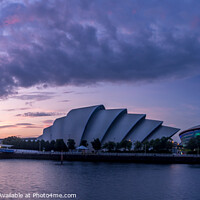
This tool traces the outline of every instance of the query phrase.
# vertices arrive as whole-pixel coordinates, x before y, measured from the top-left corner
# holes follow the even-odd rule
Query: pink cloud
[[[15,24],[20,22],[20,20],[18,16],[14,15],[15,16],[9,16],[4,22],[5,25],[10,25]]]
[[[3,23],[5,25],[3,26],[13,25],[17,24],[21,22],[32,22],[37,20],[39,21],[40,19],[33,16],[26,16],[28,17],[14,15],[12,16],[10,16],[5,19]]]

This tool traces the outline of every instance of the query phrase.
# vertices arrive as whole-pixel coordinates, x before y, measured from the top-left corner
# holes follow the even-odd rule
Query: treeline
[[[96,151],[102,150],[110,152],[144,152],[149,153],[147,152],[153,153],[151,152],[160,153],[170,153],[172,149],[173,146],[171,138],[163,137],[161,139],[157,139],[149,141],[141,142],[137,141],[133,143],[131,141],[127,140],[123,140],[123,141],[119,143],[115,143],[114,141],[110,141],[102,145],[98,137],[91,142],[92,148]],[[68,151],[76,149],[76,144],[74,140],[75,139],[68,139],[67,144],[67,146],[64,142],[63,139],[57,139],[55,142],[54,140],[50,142],[48,141],[41,140],[41,141],[36,140],[38,141],[25,140],[18,137],[13,136],[4,139],[3,144],[13,145],[13,147],[11,148],[18,149],[36,150],[55,151]],[[89,145],[88,144],[87,140],[82,140],[80,145],[87,147]]]
[[[131,141],[125,140],[119,143],[116,143],[112,141],[106,143],[101,147],[104,149],[105,149],[110,152],[118,152],[125,151],[143,153],[170,153],[172,152],[173,142],[172,144],[172,139],[165,137],[160,138],[162,139],[157,139],[149,141],[145,141],[143,142],[137,141],[133,143]]]
[[[25,140],[21,138],[14,136],[13,136],[3,139],[2,143],[8,145],[14,145],[10,148],[17,149],[33,150],[48,151],[64,151],[66,152],[70,150],[74,150],[76,148],[75,143],[76,142],[72,139],[68,139],[67,144],[66,146],[65,141],[64,143],[63,139],[52,140],[51,142],[42,140]],[[81,142],[81,145],[86,146],[88,146],[86,139]]]
[[[134,152],[159,153],[171,153],[173,145],[172,140],[171,138],[163,137],[161,139],[157,139],[149,141],[145,141],[143,142],[137,141],[133,143],[129,140],[124,140],[119,143],[113,142],[115,141],[110,141],[102,145],[99,139],[98,138],[91,142],[92,144],[93,149],[97,151],[100,150],[105,150],[109,152]]]
[[[36,140],[38,141],[32,140],[25,140],[21,138],[13,136],[6,138],[2,141],[3,144],[10,145],[14,145],[10,148],[17,149],[34,150],[39,150],[44,151],[42,150],[48,151],[52,151],[50,150],[57,151],[66,151],[70,150],[68,148],[62,139],[57,139],[55,142],[54,140],[50,142],[48,141],[40,140],[42,141]]]

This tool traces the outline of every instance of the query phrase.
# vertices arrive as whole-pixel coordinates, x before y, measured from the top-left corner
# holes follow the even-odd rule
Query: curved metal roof
[[[200,125],[198,125],[193,127],[192,127],[183,131],[180,133],[179,132],[179,136],[185,133],[190,131],[199,130],[200,129]]]
[[[41,139],[45,140],[46,141],[51,141],[52,139],[52,131],[51,133],[52,126],[48,127],[43,130],[43,134]]]
[[[141,142],[157,128],[163,123],[162,121],[158,121],[154,120],[144,119],[145,120],[141,120],[140,123],[138,123],[134,129],[130,131],[128,135],[123,139],[127,140],[131,140],[132,142],[141,141]]]
[[[64,122],[65,117],[63,117],[56,119],[54,122],[51,130],[52,134],[52,140],[61,139],[62,139],[63,136]]]
[[[85,140],[89,141],[93,141],[94,139],[99,138],[100,140],[101,141],[106,133],[109,129],[109,128],[117,117],[121,114],[126,112],[126,109],[112,109],[110,110],[101,110],[96,113],[93,117],[89,123],[85,133],[82,139]]]
[[[200,129],[200,125],[196,125],[198,126],[195,126],[189,129]]]
[[[142,119],[145,118],[146,115],[144,114],[125,114],[127,115],[123,115],[120,119],[119,118],[116,122],[112,128],[113,129],[110,129],[104,138],[103,137],[102,143],[105,143],[109,141],[120,142],[121,142],[125,135],[127,135],[132,128]]]
[[[155,130],[152,134],[146,137],[145,139],[151,140],[153,139],[162,138],[163,136],[167,137],[171,137],[179,131],[180,129],[175,128],[166,126],[160,126],[159,128]]]
[[[80,141],[90,119],[95,111],[97,110],[101,110],[105,109],[103,105],[99,105],[95,106],[87,107],[76,109],[71,110],[65,118],[64,123],[64,140],[66,143],[68,139],[74,139],[74,140],[77,146],[78,145],[80,144]]]

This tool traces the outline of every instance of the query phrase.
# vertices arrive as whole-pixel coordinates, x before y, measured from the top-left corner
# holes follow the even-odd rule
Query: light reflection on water
[[[159,199],[166,200],[189,199],[196,200],[200,199],[199,188],[200,165],[190,165],[176,164],[166,165],[123,163],[101,163],[79,162],[66,162],[62,165],[53,161],[31,160],[0,160],[0,193],[10,193],[19,192],[23,194],[36,192],[43,193],[77,193],[77,199],[84,200],[122,200],[120,199],[127,200],[142,200],[146,199],[151,200],[155,200]]]

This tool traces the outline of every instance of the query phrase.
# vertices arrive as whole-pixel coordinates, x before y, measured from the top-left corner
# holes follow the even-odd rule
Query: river
[[[19,193],[24,195],[22,199],[26,199],[25,195],[29,194],[31,199],[47,199],[45,198],[33,198],[33,194],[76,194],[76,199],[85,200],[178,200],[196,200],[200,199],[199,185],[200,169],[200,165],[176,164],[161,165],[159,164],[145,164],[123,163],[103,163],[81,162],[66,162],[62,165],[58,162],[53,161],[33,160],[4,160],[0,160],[0,194],[9,194]],[[48,198],[52,200],[57,198]]]

